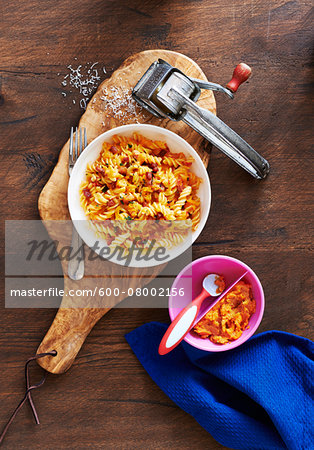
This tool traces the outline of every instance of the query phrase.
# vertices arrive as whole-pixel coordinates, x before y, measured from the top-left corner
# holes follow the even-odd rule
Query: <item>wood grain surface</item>
[[[26,1],[8,0],[0,3],[0,113],[2,196],[1,212],[2,222],[7,219],[39,219],[37,204],[39,194],[51,175],[62,146],[69,136],[70,127],[77,124],[82,114],[77,90],[62,86],[63,77],[68,73],[67,66],[96,62],[108,72],[101,74],[101,81],[109,77],[128,56],[144,50],[162,48],[184,53],[196,61],[209,80],[226,84],[236,63],[243,61],[252,66],[253,74],[232,102],[220,95],[216,95],[218,115],[240,134],[271,163],[271,173],[265,181],[255,181],[216,149],[212,151],[209,169],[213,199],[210,216],[206,227],[194,246],[193,258],[211,254],[227,254],[241,259],[256,271],[265,288],[266,310],[259,331],[277,329],[312,338],[313,236],[313,168],[312,164],[313,70],[313,10],[311,1],[213,0],[136,1],[84,0]],[[212,450],[223,448],[188,415],[178,408],[149,378],[125,341],[124,334],[149,321],[170,322],[166,309],[112,309],[96,324],[71,369],[62,376],[49,376],[46,383],[34,396],[41,421],[41,426],[35,426],[30,409],[26,407],[20,412],[5,441],[4,448],[47,449],[128,448],[187,449],[197,446]],[[1,253],[2,268],[0,330],[0,424],[4,424],[23,395],[23,364],[35,352],[57,312],[52,309],[13,310],[4,308],[4,226],[2,226]],[[34,367],[33,382],[42,375],[40,368]]]
[[[133,123],[148,123],[169,129],[184,138],[199,154],[206,167],[209,160],[210,145],[197,133],[181,121],[177,122],[166,119],[160,120],[141,108],[137,108],[134,100],[125,101],[119,108],[120,115],[115,114],[110,106],[117,101],[114,97],[123,98],[129,96],[137,82],[153,62],[161,58],[193,78],[206,79],[205,75],[194,61],[182,54],[165,50],[147,50],[131,56],[106,80],[101,83],[80,120],[79,127],[86,129],[88,143],[105,131],[118,126]],[[95,304],[103,302],[100,295],[84,298],[84,308],[76,306],[81,299],[64,295],[58,313],[38,349],[38,353],[46,353],[53,349],[57,351],[57,356],[38,360],[39,365],[51,373],[60,374],[69,369],[90,331],[98,320],[111,309],[109,308],[94,308]],[[151,268],[134,269],[99,260],[91,261],[85,258],[85,278],[74,282],[65,276],[64,291],[74,290],[93,289],[96,285],[98,290],[109,288],[113,291],[117,287],[122,294],[113,298],[112,307],[124,300],[129,289],[141,288],[150,282],[165,268],[164,264]],[[71,242],[71,235],[65,236],[64,227],[55,225],[54,221],[70,220],[67,201],[69,140],[61,150],[58,162],[39,197],[38,206],[40,216],[51,238],[58,241],[58,249],[62,249]],[[204,90],[197,104],[214,113],[216,112],[216,104],[213,92]],[[67,261],[61,261],[63,273],[67,275]],[[127,112],[132,104],[132,113]],[[93,276],[98,275],[97,281]]]

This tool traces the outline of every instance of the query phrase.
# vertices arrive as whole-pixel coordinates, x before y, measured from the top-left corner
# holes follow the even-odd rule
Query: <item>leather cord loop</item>
[[[46,353],[36,354],[35,356],[28,359],[25,364],[25,372],[26,390],[23,398],[18,405],[12,414],[9,420],[5,426],[0,436],[0,445],[2,444],[6,434],[10,426],[14,420],[16,416],[27,400],[28,400],[31,407],[34,418],[35,418],[36,424],[40,424],[38,416],[32,397],[31,392],[35,389],[41,387],[44,383],[46,379],[48,373],[45,371],[42,379],[38,383],[31,385],[30,384],[29,370],[29,366],[31,362],[46,356],[56,356],[57,352],[55,350]]]

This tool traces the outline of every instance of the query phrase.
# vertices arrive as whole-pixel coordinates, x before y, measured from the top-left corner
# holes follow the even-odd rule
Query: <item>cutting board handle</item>
[[[60,308],[56,315],[52,324],[39,347],[36,353],[42,353],[54,350],[57,352],[57,356],[48,356],[37,361],[40,366],[49,372],[55,374],[61,374],[65,372],[70,368],[90,331],[96,323],[110,309],[106,308],[101,309],[97,308]]]

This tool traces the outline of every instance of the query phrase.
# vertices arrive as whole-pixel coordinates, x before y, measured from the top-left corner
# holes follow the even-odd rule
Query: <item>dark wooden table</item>
[[[3,224],[5,219],[38,219],[37,199],[57,160],[59,151],[69,134],[70,127],[78,122],[81,113],[76,92],[63,98],[61,82],[69,64],[96,62],[107,68],[106,78],[128,56],[143,49],[165,48],[185,53],[196,60],[210,80],[224,84],[229,79],[235,65],[242,60],[252,66],[254,74],[232,103],[221,94],[216,96],[219,116],[238,132],[270,161],[271,173],[265,181],[255,181],[217,150],[213,150],[209,170],[212,187],[213,201],[207,226],[194,246],[194,258],[210,254],[225,254],[240,258],[257,272],[265,288],[266,310],[259,331],[274,329],[283,330],[310,338],[312,257],[311,248],[313,177],[310,164],[312,107],[313,103],[313,45],[311,1],[217,0],[192,1],[176,0],[125,1],[81,0],[26,1],[7,0],[0,5],[1,28],[0,41],[0,112],[2,196],[1,213]],[[77,448],[159,448],[186,449],[194,447],[213,449],[223,448],[195,420],[177,407],[149,378],[125,341],[125,333],[151,320],[169,322],[167,310],[137,309],[111,310],[94,328],[71,370],[63,376],[50,376],[44,387],[34,395],[43,424],[34,426],[29,407],[24,407],[5,440],[5,448]],[[2,275],[0,327],[0,427],[23,395],[23,363],[36,349],[54,317],[55,310],[10,310],[4,308],[4,279]],[[4,225],[2,225],[1,258],[4,275]],[[40,369],[34,369],[35,375],[40,376]]]

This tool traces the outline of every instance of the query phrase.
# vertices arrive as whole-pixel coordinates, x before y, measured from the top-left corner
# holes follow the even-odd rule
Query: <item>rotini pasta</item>
[[[80,186],[80,201],[86,215],[91,222],[98,235],[106,239],[109,245],[120,245],[126,249],[130,247],[130,243],[136,232],[145,238],[152,238],[151,227],[146,237],[144,222],[141,226],[139,221],[134,228],[132,220],[147,221],[156,220],[165,221],[165,225],[155,244],[176,245],[183,241],[188,226],[192,226],[192,230],[196,229],[200,220],[200,200],[197,194],[202,179],[196,176],[190,169],[193,159],[181,153],[172,153],[165,142],[150,140],[141,135],[134,133],[132,137],[114,135],[112,143],[105,142],[97,160],[87,165],[86,172],[86,178]],[[177,221],[185,221],[188,225],[178,226]],[[105,222],[109,220],[115,222],[115,227]],[[160,229],[155,229],[160,233]]]

